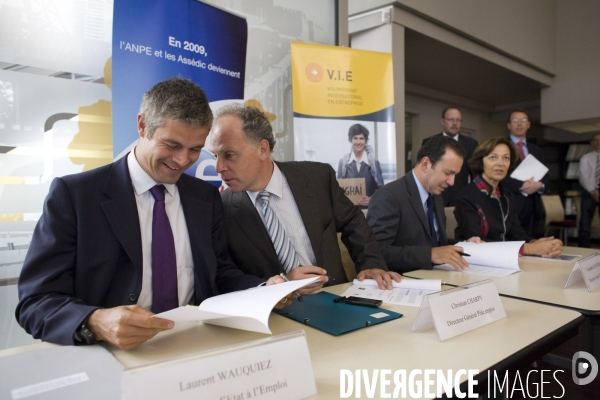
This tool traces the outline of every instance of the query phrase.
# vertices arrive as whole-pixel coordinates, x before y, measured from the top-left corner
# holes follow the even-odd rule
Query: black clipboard
[[[277,310],[273,310],[273,312],[312,327],[336,336],[381,323],[402,317],[404,315],[385,309],[360,306],[343,303],[334,303],[334,299],[338,298],[339,296],[326,292],[319,292],[319,293],[303,296],[303,302],[294,301],[290,306]]]

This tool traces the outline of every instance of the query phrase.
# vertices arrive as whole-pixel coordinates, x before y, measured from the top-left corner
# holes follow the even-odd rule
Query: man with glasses
[[[545,211],[541,197],[548,179],[547,174],[542,181],[537,182],[532,179],[521,181],[507,176],[502,183],[513,193],[510,203],[514,206],[522,226],[528,235],[535,238],[540,238],[543,234],[545,215]],[[517,160],[516,167],[530,154],[543,163],[542,156],[542,149],[530,141],[527,141],[526,134],[530,126],[530,119],[528,114],[525,110],[519,109],[515,109],[510,115],[507,126],[510,132],[509,138],[515,145],[518,151],[519,160]]]
[[[457,141],[463,150],[464,157],[464,161],[458,174],[456,174],[454,185],[447,188],[442,194],[444,207],[452,206],[456,205],[454,199],[462,187],[466,186],[469,182],[470,172],[468,162],[478,144],[477,141],[464,135],[459,135],[462,120],[461,113],[456,107],[448,107],[443,110],[440,122],[443,128],[442,132],[435,136],[447,136]],[[430,138],[428,138],[422,141],[424,145]]]

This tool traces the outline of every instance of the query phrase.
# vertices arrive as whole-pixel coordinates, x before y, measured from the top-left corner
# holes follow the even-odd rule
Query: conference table
[[[522,271],[504,277],[492,278],[501,296],[530,301],[576,311],[580,313],[586,317],[582,333],[583,338],[582,349],[594,355],[598,359],[600,355],[600,288],[589,293],[583,279],[565,289],[565,285],[576,261],[564,262],[553,261],[538,257],[519,257],[519,266]],[[405,273],[404,276],[421,279],[441,279],[444,284],[455,286],[460,286],[490,278],[486,276],[443,270],[418,270]],[[563,253],[577,255],[583,258],[598,252],[599,250],[574,247],[564,247]]]
[[[340,397],[340,370],[374,370],[389,369],[393,372],[400,369],[406,370],[408,375],[412,370],[439,369],[444,370],[475,369],[481,371],[477,377],[482,387],[486,387],[487,371],[503,371],[524,358],[537,352],[544,353],[549,343],[567,340],[576,335],[584,317],[576,311],[505,297],[500,297],[508,317],[498,321],[444,341],[440,343],[434,328],[416,333],[411,330],[419,309],[415,307],[384,304],[381,308],[403,313],[402,318],[371,326],[336,337],[282,316],[271,313],[269,325],[274,335],[301,330],[305,331],[318,393],[311,399],[332,399]],[[131,351],[123,351],[113,347],[107,346],[119,362],[126,368],[134,368],[195,353],[267,337],[268,335],[216,326],[188,322],[178,323],[173,330],[162,333]],[[0,351],[0,357],[25,351],[40,349],[53,345],[46,342],[25,347]],[[350,283],[325,288],[335,294],[341,294],[349,287]],[[461,383],[461,391],[466,392],[466,378],[464,374]],[[34,371],[28,371],[34,377]]]

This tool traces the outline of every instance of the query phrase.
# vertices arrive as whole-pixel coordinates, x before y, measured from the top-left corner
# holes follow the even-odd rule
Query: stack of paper
[[[424,296],[429,293],[436,292],[441,290],[441,280],[437,279],[427,280],[419,280],[403,278],[401,282],[393,282],[393,290],[385,290],[379,289],[377,282],[372,279],[366,279],[362,281],[355,279],[352,286],[346,290],[342,296],[351,296],[381,300],[385,303],[391,304],[412,306],[419,307]]]

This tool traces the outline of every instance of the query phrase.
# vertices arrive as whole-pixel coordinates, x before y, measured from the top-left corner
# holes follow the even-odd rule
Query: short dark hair
[[[445,118],[445,115],[447,111],[451,109],[455,109],[460,112],[460,111],[457,107],[453,106],[449,106],[449,107],[444,108],[442,112],[441,118]]]
[[[232,115],[238,117],[242,122],[242,129],[249,142],[256,146],[264,139],[268,141],[271,153],[272,152],[276,143],[271,124],[264,113],[257,108],[250,106],[243,106],[239,104],[230,104],[217,110],[215,119],[218,119],[226,115]]]
[[[483,158],[490,154],[497,145],[504,144],[509,147],[510,155],[510,163],[509,172],[514,166],[518,156],[518,152],[516,147],[510,139],[499,137],[485,140],[485,141],[478,145],[474,152],[472,157],[468,161],[472,173],[476,175],[481,175],[483,172]]]
[[[140,106],[140,112],[144,117],[147,137],[150,139],[157,128],[164,125],[166,119],[177,120],[185,123],[192,127],[206,127],[210,128],[212,126],[213,116],[207,97],[202,89],[198,85],[191,81],[181,77],[172,77],[156,84],[144,94],[142,102]]]
[[[368,143],[369,135],[369,130],[364,126],[360,124],[353,124],[349,129],[348,135],[348,139],[351,143],[353,137],[359,135],[364,135],[366,143],[367,141]]]
[[[462,148],[455,139],[441,135],[437,135],[428,139],[419,150],[417,156],[417,163],[420,163],[424,157],[428,157],[433,167],[435,167],[435,165],[445,154],[449,150],[453,151],[455,154],[464,159],[464,152]]]
[[[516,108],[511,111],[508,117],[508,121],[510,124],[512,117],[512,115],[517,112],[524,113],[527,117],[527,118],[530,122],[531,120],[529,113],[524,109],[520,108]]]

